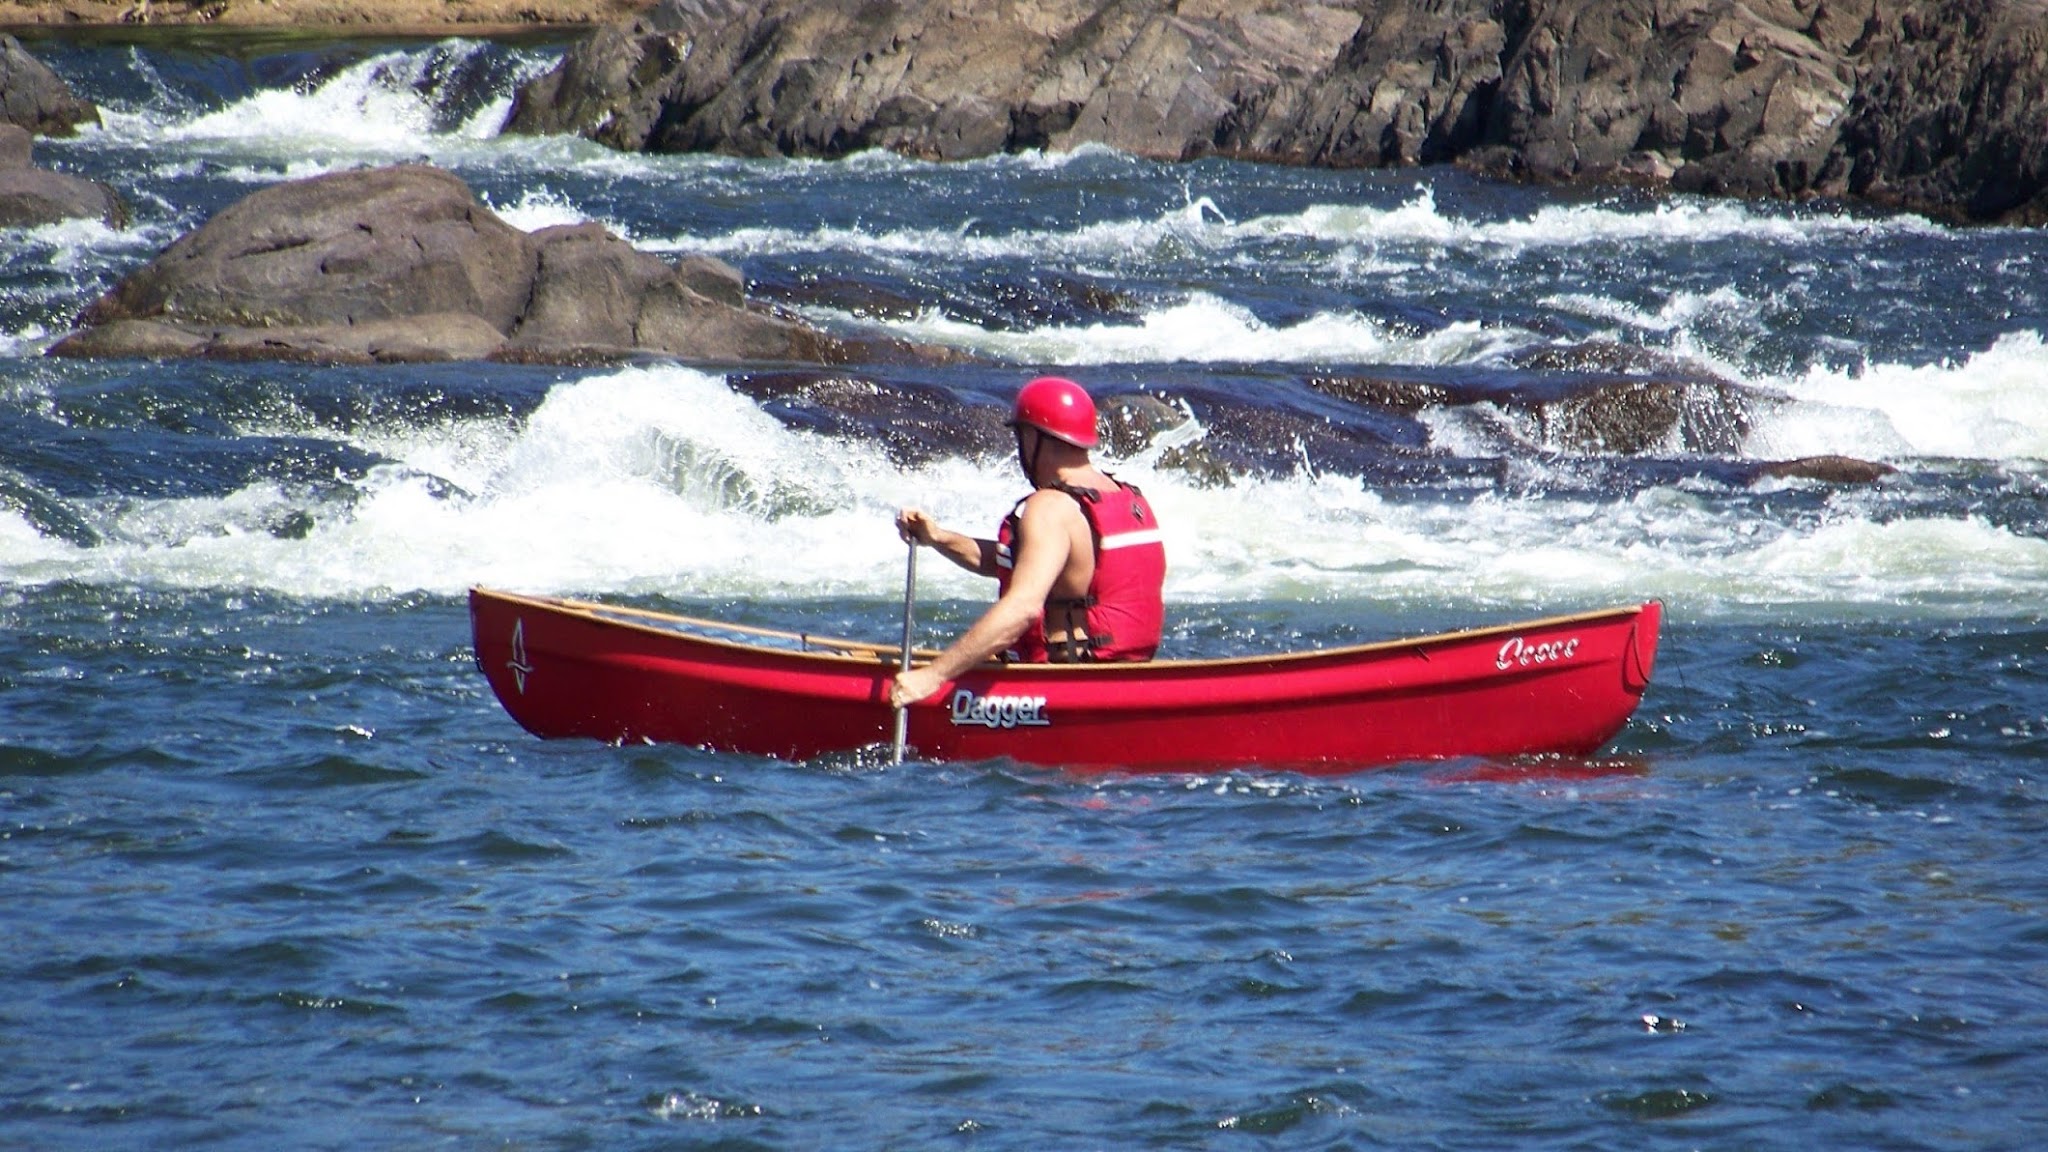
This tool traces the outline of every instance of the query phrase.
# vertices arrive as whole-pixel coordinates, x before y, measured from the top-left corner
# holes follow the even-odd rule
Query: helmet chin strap
[[[1028,425],[1018,424],[1015,429],[1018,445],[1018,458],[1028,481],[1035,488],[1040,485],[1036,472],[1036,466],[1042,454],[1046,437],[1042,431],[1033,428],[1034,441],[1029,456],[1025,454],[1024,443],[1025,431]]]

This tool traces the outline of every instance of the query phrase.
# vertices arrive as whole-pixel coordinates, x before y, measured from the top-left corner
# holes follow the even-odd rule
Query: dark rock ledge
[[[1196,0],[1025,0],[997,5],[935,0],[660,0],[645,17],[596,30],[517,96],[511,130],[578,133],[621,149],[836,156],[873,147],[942,160],[1095,143],[1169,161],[1216,155],[1294,164],[1357,167],[1458,163],[1491,173],[1549,182],[1621,182],[1743,197],[1852,197],[1959,221],[2048,223],[2048,0]]]

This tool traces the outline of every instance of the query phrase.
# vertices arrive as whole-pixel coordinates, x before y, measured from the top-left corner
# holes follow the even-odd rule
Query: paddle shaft
[[[916,580],[918,543],[914,538],[909,541],[904,604],[903,624],[899,671],[906,671],[910,668]],[[901,764],[904,758],[907,740],[908,706],[898,706],[895,710],[895,725],[891,764]]]

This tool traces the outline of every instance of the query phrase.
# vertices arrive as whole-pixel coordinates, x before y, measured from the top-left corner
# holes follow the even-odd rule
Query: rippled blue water
[[[1284,1147],[2027,1147],[2048,1067],[2039,1045],[2048,946],[2041,762],[2048,734],[2017,702],[2044,694],[2043,629],[1680,626],[1667,641],[1665,682],[1612,756],[1588,765],[1426,765],[1334,781],[1244,775],[1095,783],[1004,765],[786,765],[679,750],[540,744],[511,729],[468,664],[460,606],[432,599],[347,609],[268,599],[71,590],[11,604],[1,653],[9,735],[0,757],[4,802],[6,1136],[16,1147],[541,1147],[1222,1146],[1260,1135]]]
[[[347,51],[229,55],[80,46],[48,53],[112,112],[110,132],[38,154],[139,188],[136,233],[48,230],[0,246],[0,1148],[741,1148],[2030,1149],[2048,1112],[2048,530],[2042,509],[2040,235],[1813,211],[1566,197],[1428,173],[1362,177],[1204,165],[1189,172],[1104,156],[939,170],[874,157],[834,166],[646,159],[463,128],[544,52],[410,48],[380,66],[411,80],[379,88]],[[1670,613],[1656,681],[1628,729],[1593,761],[1419,764],[1331,780],[1247,773],[1099,781],[1005,764],[778,763],[679,749],[540,743],[511,724],[473,666],[461,587],[479,579],[883,637],[897,624],[902,556],[886,512],[910,498],[993,519],[1012,483],[982,461],[878,461],[845,440],[804,440],[694,371],[72,364],[37,355],[91,295],[245,188],[316,166],[377,162],[422,146],[533,226],[551,215],[608,219],[650,245],[717,250],[770,291],[838,280],[956,302],[953,315],[891,318],[885,331],[960,343],[990,360],[907,382],[988,399],[1040,361],[1280,411],[1306,403],[1296,378],[1330,365],[1525,384],[1505,353],[1548,341],[1645,347],[1786,398],[1751,443],[1723,453],[1580,454],[1445,412],[1389,434],[1415,451],[1412,483],[1303,468],[1213,492],[1149,472],[1146,491],[1178,514],[1173,643],[1201,653],[1332,643],[1658,595]],[[1138,301],[1127,324],[1003,309],[1038,260]],[[1726,478],[1812,443],[1899,466],[1885,485],[1847,489]],[[933,576],[921,618],[935,637],[968,621],[986,589]],[[352,141],[319,135],[339,102],[367,127]],[[428,142],[390,104],[424,92]],[[1218,332],[1243,354],[1175,354]]]

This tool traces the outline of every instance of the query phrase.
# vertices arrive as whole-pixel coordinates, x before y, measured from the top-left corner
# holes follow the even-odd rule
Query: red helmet
[[[1055,438],[1084,449],[1092,449],[1098,445],[1097,415],[1094,403],[1082,386],[1070,379],[1048,376],[1031,380],[1018,394],[1012,423],[1031,426]]]

